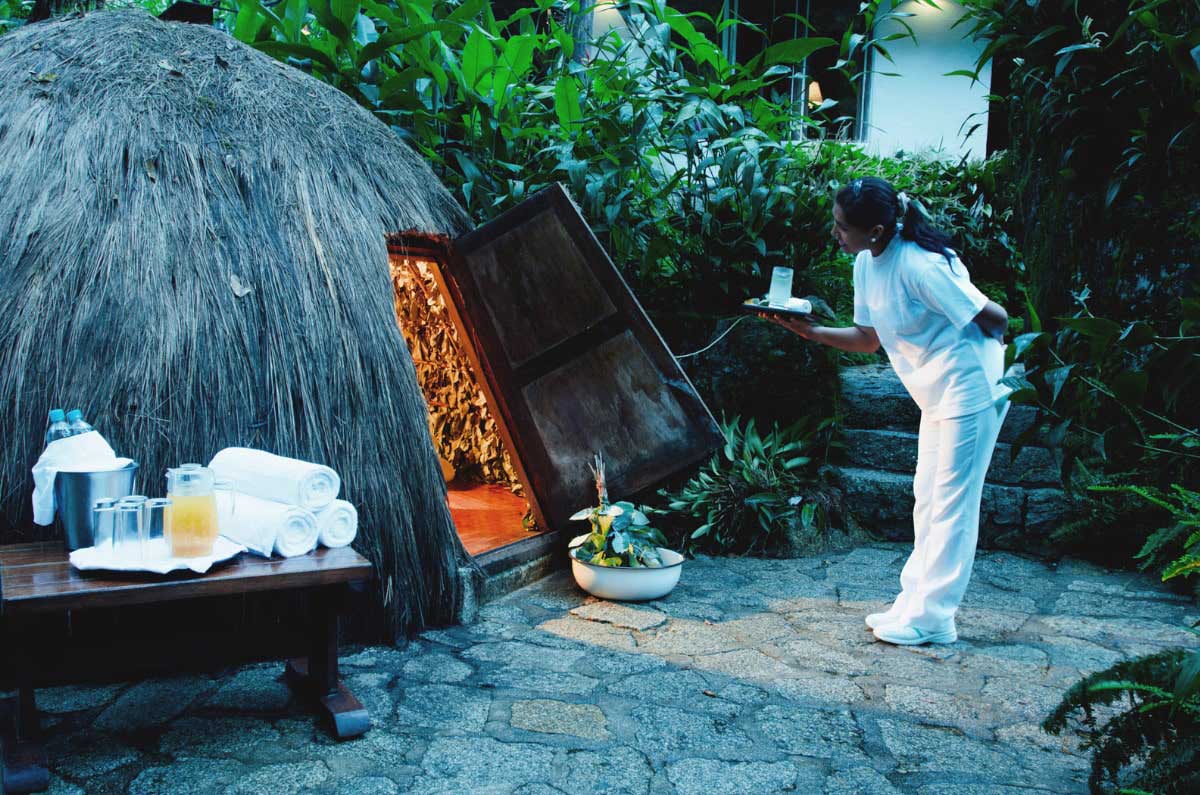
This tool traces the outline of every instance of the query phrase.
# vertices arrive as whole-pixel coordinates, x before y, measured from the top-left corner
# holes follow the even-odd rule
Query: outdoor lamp
[[[809,84],[808,93],[808,101],[811,109],[820,106],[824,100],[818,80],[814,80]]]

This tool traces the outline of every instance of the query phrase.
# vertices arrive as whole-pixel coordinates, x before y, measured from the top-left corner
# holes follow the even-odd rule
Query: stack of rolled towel
[[[349,545],[357,535],[358,513],[351,503],[337,498],[340,488],[340,476],[332,468],[248,448],[227,448],[217,453],[209,464],[216,478],[231,480],[235,491],[217,495],[221,534],[241,544],[251,551],[266,557],[276,554],[286,557],[304,555],[314,550],[318,544],[331,548]]]

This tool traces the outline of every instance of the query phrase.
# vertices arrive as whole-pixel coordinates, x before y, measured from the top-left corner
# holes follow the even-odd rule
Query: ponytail
[[[845,214],[849,223],[858,228],[866,230],[878,225],[930,252],[944,256],[952,266],[954,257],[949,236],[930,224],[918,202],[897,191],[888,181],[876,177],[854,178],[837,192],[836,201]]]
[[[899,193],[898,200],[902,210],[896,222],[896,232],[902,239],[912,241],[923,249],[944,256],[949,264],[953,264],[952,240],[949,236],[929,223],[918,202],[909,199],[904,193]]]

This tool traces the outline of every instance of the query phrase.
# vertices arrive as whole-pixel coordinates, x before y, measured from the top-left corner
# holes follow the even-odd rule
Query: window
[[[678,0],[671,5],[682,12],[702,11],[715,16],[723,11],[750,24],[728,28],[721,33],[720,44],[729,60],[745,63],[774,43],[807,36],[826,36],[839,41],[859,10],[856,2],[825,2],[809,0],[725,0],[720,3],[709,0]],[[834,68],[839,56],[836,47],[818,50],[803,64],[796,67],[786,86],[787,99],[796,104],[806,103],[809,111],[822,120],[839,136],[855,139],[861,138],[860,120],[863,115],[862,81],[853,79]],[[816,110],[824,102],[826,107]]]

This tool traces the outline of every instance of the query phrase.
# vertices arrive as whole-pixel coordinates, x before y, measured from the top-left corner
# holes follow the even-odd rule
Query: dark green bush
[[[739,417],[721,424],[726,443],[699,472],[676,492],[663,491],[670,512],[696,521],[679,525],[685,529],[674,534],[684,551],[723,554],[749,554],[784,551],[795,537],[810,536],[817,540],[828,531],[832,502],[816,480],[816,467],[823,457],[822,444],[826,423],[811,425],[802,422],[786,428],[775,426],[766,434],[759,432],[753,419],[743,424]]]
[[[1084,735],[1086,745],[1092,752],[1092,770],[1089,782],[1092,793],[1153,793],[1157,795],[1184,795],[1200,791],[1200,651],[1177,649],[1124,661],[1080,681],[1067,692],[1060,704],[1042,725],[1045,730],[1056,735],[1071,728]],[[1109,715],[1097,716],[1096,707],[1109,707]]]

